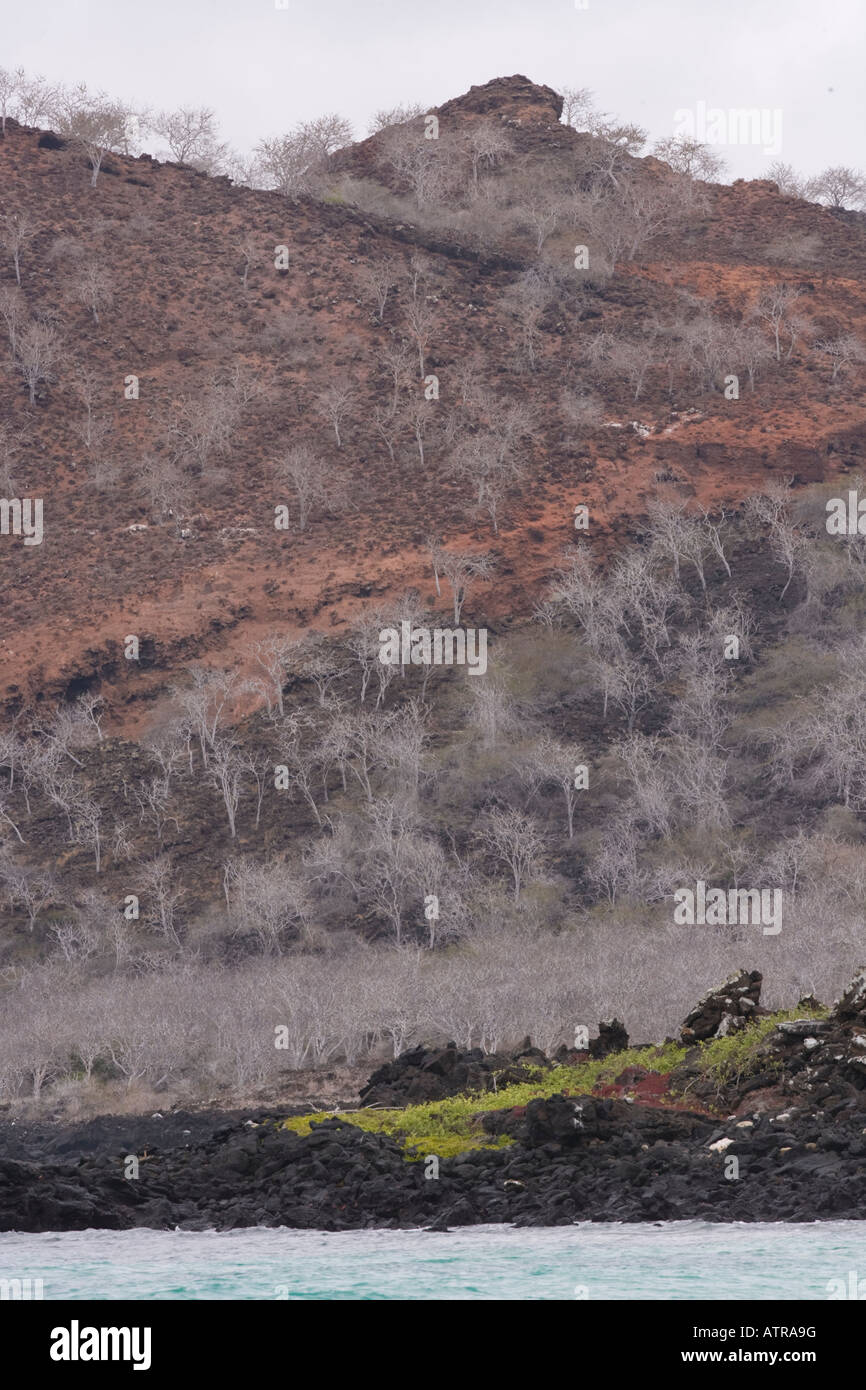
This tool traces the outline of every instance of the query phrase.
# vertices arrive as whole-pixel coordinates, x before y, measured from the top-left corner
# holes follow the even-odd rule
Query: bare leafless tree
[[[227,151],[227,146],[218,141],[218,125],[214,111],[209,108],[183,107],[173,111],[161,110],[148,119],[148,123],[151,129],[163,139],[173,160],[204,169],[208,172],[215,173]]]
[[[729,579],[732,574],[725,550],[722,530],[728,519],[728,513],[723,509],[714,515],[702,506],[701,511],[703,524],[708,546],[711,552],[715,554],[721,562]]]
[[[100,313],[113,304],[113,279],[94,257],[90,257],[73,266],[68,284],[68,292],[73,299],[80,303],[90,311],[96,324],[100,324]]]
[[[696,303],[687,314],[677,319],[670,328],[677,340],[682,360],[699,380],[704,390],[722,389],[723,378],[751,360],[753,373],[756,365],[765,358],[755,341],[746,337],[744,326],[732,324],[714,317],[707,307]],[[672,346],[669,359],[673,368],[677,360],[677,346]]]
[[[626,817],[620,817],[605,826],[604,831],[588,860],[586,872],[588,881],[596,892],[601,892],[612,906],[623,895],[637,896],[645,892],[645,875],[640,870],[637,858],[640,836],[633,820]]]
[[[610,697],[626,718],[629,733],[633,732],[638,713],[649,703],[652,692],[650,680],[645,666],[624,647],[612,651],[608,659],[613,668],[613,682],[610,692]]]
[[[381,724],[378,756],[383,768],[394,777],[395,781],[411,799],[417,799],[420,791],[423,769],[425,749],[429,737],[428,722],[428,713],[417,700],[410,700],[407,704],[384,719]]]
[[[604,405],[600,396],[590,391],[574,391],[566,389],[560,393],[559,402],[562,416],[569,428],[580,438],[597,428],[603,423],[605,416]]]
[[[245,859],[236,859],[227,864],[225,879],[236,932],[253,932],[264,955],[281,955],[286,936],[291,932],[305,931],[312,911],[304,883],[300,876],[284,863],[257,864]]]
[[[649,243],[659,241],[683,225],[693,213],[698,195],[692,181],[682,174],[666,180],[632,176],[619,169],[605,167],[605,180],[609,179],[613,188],[606,181],[587,189],[581,189],[572,199],[571,214],[575,229],[597,244],[612,266],[621,259],[633,261]],[[622,148],[599,140],[596,148],[608,152],[615,160]]]
[[[7,118],[14,108],[19,88],[24,77],[24,69],[7,69],[0,66],[0,136],[5,139]]]
[[[263,256],[260,238],[252,229],[246,229],[243,234],[238,245],[238,249],[243,259],[244,266],[242,278],[242,288],[246,293],[250,271],[262,262]]]
[[[537,255],[541,254],[546,243],[556,230],[565,210],[565,200],[561,194],[543,185],[528,189],[521,201],[521,215],[525,220],[534,237],[534,248]]]
[[[235,740],[224,735],[216,738],[208,763],[208,776],[223,797],[231,838],[236,838],[236,819],[245,769],[243,751]]]
[[[11,813],[12,794],[10,789],[3,786],[0,790],[0,828],[7,827],[12,830],[20,843],[24,844],[24,839],[18,826]]]
[[[574,819],[581,785],[580,768],[587,765],[586,757],[577,746],[569,746],[548,733],[544,734],[531,747],[521,761],[521,771],[533,791],[547,785],[556,787],[562,793],[569,841],[574,837]]]
[[[669,164],[672,169],[691,178],[713,181],[717,181],[725,170],[725,161],[706,144],[682,134],[657,141],[652,148],[652,154],[657,158]]]
[[[321,162],[326,161],[335,151],[352,142],[353,132],[351,122],[333,111],[314,118],[302,124],[298,129],[301,136],[315,156]]]
[[[600,372],[625,379],[632,391],[632,398],[636,403],[642,393],[647,374],[658,361],[658,352],[654,334],[650,332],[641,338],[624,338],[605,333],[594,335],[587,347],[587,358]]]
[[[623,615],[613,598],[611,588],[594,563],[591,554],[581,549],[569,556],[569,565],[557,575],[551,587],[550,599],[555,609],[574,618],[578,624],[589,647],[597,658],[608,652],[618,652],[622,644],[618,631]]]
[[[12,260],[17,286],[21,285],[20,257],[23,251],[34,238],[37,228],[34,220],[27,211],[18,209],[8,209],[0,219],[0,244]]]
[[[507,132],[487,117],[472,123],[465,135],[464,139],[470,170],[470,189],[472,197],[477,197],[479,192],[479,172],[483,169],[491,169],[505,159],[513,150],[513,143]]]
[[[377,611],[365,610],[354,619],[344,639],[344,644],[352,660],[356,661],[360,669],[360,701],[364,704],[371,679],[376,668],[381,664],[378,659],[380,648],[379,633],[386,624],[385,615]]]
[[[863,363],[866,359],[866,348],[860,339],[854,334],[848,333],[835,338],[818,340],[814,345],[815,349],[828,359],[832,370],[831,381],[835,382],[840,371],[844,371],[853,363]]]
[[[467,682],[468,723],[483,748],[494,749],[503,738],[513,735],[518,726],[517,708],[504,677],[505,673],[500,671],[490,671],[483,681],[472,680]]]
[[[0,863],[0,878],[7,901],[12,908],[21,907],[27,915],[29,929],[32,933],[40,911],[55,899],[58,891],[56,882],[50,874],[9,860],[5,860]]]
[[[102,834],[103,808],[95,798],[77,788],[77,793],[72,800],[68,810],[71,822],[70,839],[72,843],[86,848],[93,854],[95,873],[100,874],[102,867],[102,851],[103,839]]]
[[[175,401],[162,423],[163,441],[172,462],[199,470],[203,469],[214,454],[224,456],[229,453],[242,410],[242,403],[230,385],[212,378],[198,393],[182,396]]]
[[[419,834],[413,811],[404,798],[385,797],[372,802],[367,809],[368,844],[365,854],[351,875],[357,892],[392,929],[396,946],[402,944],[411,916],[420,917],[426,886],[427,857],[424,838]]]
[[[758,369],[771,359],[772,351],[759,328],[753,325],[743,324],[732,330],[728,336],[731,356],[728,365],[730,369],[739,365],[744,366],[748,373],[751,392],[755,390],[755,380]]]
[[[67,757],[76,767],[81,767],[82,763],[72,750],[91,747],[102,738],[99,721],[102,717],[99,710],[103,702],[100,696],[91,695],[82,697],[73,704],[61,704],[47,717],[41,717],[34,722],[34,730],[61,755]]]
[[[418,353],[420,376],[422,380],[425,375],[425,362],[435,322],[435,312],[425,298],[418,296],[411,300],[406,309],[406,321],[409,335]]]
[[[59,133],[83,151],[91,165],[91,184],[95,186],[106,154],[111,151],[122,150],[127,143],[130,108],[122,103],[110,98],[103,92],[91,93],[83,83],[63,90],[56,103],[56,120]]]
[[[354,390],[350,382],[335,382],[317,395],[315,399],[315,404],[319,414],[332,426],[338,448],[342,448],[341,425],[354,406]]]
[[[329,114],[301,124],[285,135],[263,140],[256,147],[256,154],[261,171],[268,185],[287,197],[294,198],[315,189],[317,182],[326,171],[330,155],[352,140],[352,129],[350,123],[336,114]]]
[[[172,821],[178,829],[179,823],[177,817],[171,814],[169,809],[171,800],[171,775],[164,770],[159,775],[146,779],[142,779],[133,789],[133,795],[138,804],[142,822],[150,822],[157,839],[158,844],[162,846],[167,825]]]
[[[809,200],[812,196],[812,181],[802,176],[789,164],[782,161],[775,161],[768,170],[766,177],[777,184],[780,193],[786,196]]]
[[[650,543],[658,554],[672,562],[675,576],[679,579],[681,561],[692,560],[697,565],[695,556],[702,553],[698,536],[701,528],[698,518],[688,513],[684,502],[655,499],[648,505]],[[702,579],[702,587],[706,587]]]
[[[347,673],[348,665],[337,644],[318,633],[309,633],[294,647],[293,670],[301,679],[309,680],[317,687],[319,708],[326,708],[333,683]]]
[[[766,324],[773,334],[776,361],[781,361],[781,335],[784,330],[790,337],[789,357],[797,335],[792,329],[792,321],[795,317],[794,306],[802,296],[802,291],[797,287],[780,281],[761,292],[753,309],[753,315]]]
[[[293,639],[283,634],[273,634],[267,638],[256,643],[252,651],[253,659],[265,674],[264,687],[268,710],[275,705],[280,717],[284,716],[284,688],[291,669],[298,639]]]
[[[56,368],[62,356],[61,340],[55,328],[48,323],[34,322],[25,326],[17,336],[16,353],[19,368],[29,391],[30,405],[35,404],[37,388],[43,383],[49,383],[54,380]]]
[[[382,257],[362,263],[356,271],[356,281],[361,292],[365,298],[372,301],[375,307],[375,317],[380,324],[384,321],[385,311],[389,297],[401,278],[402,266],[395,258]]]
[[[275,739],[279,760],[277,764],[280,790],[300,792],[312,811],[317,824],[321,829],[323,821],[316,798],[315,789],[317,783],[318,760],[316,751],[303,742],[303,723],[295,716],[287,716],[275,726]],[[281,784],[285,778],[285,787]]]
[[[622,213],[627,223],[626,258],[633,261],[649,243],[659,243],[662,238],[673,233],[689,221],[700,207],[700,197],[691,180],[679,174],[675,179],[664,184],[660,181],[637,178],[624,180],[616,200],[622,203]]]
[[[562,123],[578,131],[591,132],[597,116],[593,100],[593,94],[591,88],[576,88],[565,85],[560,93],[563,103],[560,119]]]
[[[146,497],[153,516],[160,522],[173,519],[176,531],[180,532],[184,518],[191,508],[193,492],[190,478],[186,476],[180,464],[162,455],[145,452],[140,461],[136,488]]]
[[[478,833],[478,838],[483,848],[511,871],[514,901],[519,903],[522,889],[537,874],[543,861],[545,844],[543,836],[534,820],[521,812],[513,809],[498,809],[488,813]]]
[[[561,121],[579,131],[587,133],[604,142],[612,144],[631,154],[637,154],[646,142],[646,132],[637,127],[623,124],[612,114],[598,111],[595,105],[593,91],[588,88],[575,88],[566,86],[562,89],[563,105]]]
[[[377,158],[382,165],[391,169],[403,186],[411,193],[418,208],[443,200],[458,187],[460,178],[459,158],[454,157],[458,152],[454,142],[442,135],[436,140],[425,139],[424,127],[418,120],[383,131],[377,143]]]
[[[13,726],[12,728],[0,730],[0,768],[8,769],[8,784],[10,791],[15,788],[16,769],[25,755],[26,745]]]
[[[175,867],[169,855],[163,854],[141,866],[137,873],[138,896],[142,899],[144,908],[144,920],[158,931],[170,945],[176,948],[180,947],[177,918],[177,910],[186,890],[178,884]]]
[[[174,687],[173,693],[176,704],[198,740],[203,767],[208,768],[210,755],[214,751],[233,703],[244,690],[245,684],[235,672],[195,666],[190,668],[191,682],[188,686]]]
[[[537,363],[537,351],[541,336],[541,324],[545,314],[557,296],[557,288],[551,277],[537,267],[531,267],[519,276],[503,295],[503,304],[516,316],[520,332],[519,340],[524,359],[530,370],[534,370]]]
[[[454,619],[455,624],[459,624],[463,607],[469,592],[475,581],[487,579],[493,571],[493,560],[489,552],[469,551],[453,551],[434,544],[431,550],[436,573],[444,576],[452,590]]]
[[[425,462],[424,444],[429,430],[433,422],[435,409],[434,405],[424,397],[416,394],[408,400],[400,414],[400,421],[411,433],[417,449],[422,469]]]
[[[94,444],[95,423],[94,408],[102,394],[98,375],[92,364],[86,360],[77,363],[72,373],[72,390],[84,408],[85,416],[83,423],[76,431],[88,451]]]
[[[658,736],[633,733],[615,745],[614,750],[624,769],[632,818],[651,834],[663,837],[669,835],[674,823],[674,808],[675,792],[670,771],[664,762],[664,748]]]
[[[791,583],[798,566],[805,572],[805,562],[809,547],[809,541],[796,527],[790,515],[790,479],[770,485],[763,493],[748,498],[747,511],[749,516],[767,528],[771,550],[775,559],[786,568],[786,582],[780,594],[780,603],[784,597]]]
[[[403,103],[391,108],[383,108],[376,111],[371,119],[368,128],[368,134],[373,135],[388,127],[407,123],[414,120],[428,109],[416,102]]]
[[[381,350],[381,362],[383,368],[391,378],[393,389],[389,408],[391,417],[395,415],[398,409],[401,393],[413,390],[416,382],[413,358],[405,343],[391,339]]]
[[[500,432],[488,429],[467,436],[458,442],[451,456],[451,467],[456,476],[467,481],[474,491],[476,511],[488,511],[494,531],[498,535],[498,520],[500,507],[509,490],[523,475],[523,466],[521,461],[503,441]]]
[[[90,922],[80,917],[53,923],[50,930],[65,961],[70,965],[86,962],[99,951],[100,943],[98,934]]]
[[[26,300],[18,288],[8,285],[0,285],[0,316],[5,322],[9,339],[10,349],[13,359],[17,356],[17,336],[20,330],[27,321],[28,315]]]
[[[243,771],[249,773],[255,788],[256,803],[255,828],[259,828],[265,791],[273,776],[273,770],[274,762],[271,750],[267,747],[245,748],[242,752]]]
[[[17,119],[24,125],[37,126],[44,122],[54,122],[60,89],[56,84],[49,83],[42,75],[29,76],[22,68],[18,68],[12,76],[12,109]]]
[[[342,496],[341,475],[318,455],[310,445],[298,444],[290,447],[274,464],[276,476],[281,482],[289,485],[295,493],[298,511],[298,528],[301,532],[306,529],[311,510],[316,503],[327,502],[335,505]],[[339,428],[339,417],[334,423],[335,431]]]
[[[862,208],[866,203],[866,179],[861,170],[845,166],[833,166],[825,169],[808,183],[809,196],[832,207],[839,208]]]

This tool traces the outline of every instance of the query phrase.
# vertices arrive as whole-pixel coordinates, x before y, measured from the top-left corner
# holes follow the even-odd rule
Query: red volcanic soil
[[[670,1091],[670,1077],[658,1073],[645,1071],[639,1067],[625,1069],[613,1082],[594,1086],[592,1094],[604,1098],[629,1099],[644,1107],[669,1109],[703,1113],[711,1113],[691,1098],[686,1106],[681,1099]]]

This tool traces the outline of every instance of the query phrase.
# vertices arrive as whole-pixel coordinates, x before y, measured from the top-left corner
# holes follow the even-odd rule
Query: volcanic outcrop
[[[741,970],[734,974],[719,987],[708,992],[688,1015],[681,1029],[680,1037],[682,1042],[689,1043],[727,1035],[742,1028],[762,1012],[759,1006],[762,978],[761,972]]]
[[[555,1093],[510,1110],[480,1112],[487,1134],[513,1141],[506,1148],[477,1148],[440,1161],[433,1181],[392,1136],[365,1131],[340,1115],[313,1123],[307,1136],[285,1129],[276,1113],[105,1118],[63,1131],[44,1126],[0,1126],[0,1230],[50,1230],[144,1226],[200,1230],[262,1225],[335,1230],[426,1225],[433,1229],[502,1221],[523,1225],[558,1225],[581,1221],[862,1219],[866,1196],[866,970],[859,970],[850,988],[826,1016],[780,1021],[763,1042],[757,1065],[766,1064],[769,1089],[730,1086],[723,1101],[740,1105],[721,1122],[691,1094],[669,1092],[663,1103],[645,1104],[633,1094],[640,1067],[620,1076],[620,1095]],[[441,1075],[479,1061],[450,1047],[451,1059],[415,1049],[409,1063],[386,1073],[393,1079],[415,1073]],[[136,1182],[121,1177],[126,1154],[144,1154]],[[689,1061],[672,1079],[687,1082]]]

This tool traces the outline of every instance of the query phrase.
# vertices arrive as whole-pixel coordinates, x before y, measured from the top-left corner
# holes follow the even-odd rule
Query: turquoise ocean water
[[[445,1233],[374,1231],[334,1234],[312,1231],[258,1229],[229,1232],[91,1231],[68,1233],[0,1234],[0,1279],[41,1280],[44,1299],[470,1300],[475,1299],[567,1300],[580,1299],[745,1300],[828,1299],[833,1279],[852,1289],[859,1278],[866,1296],[866,1223],[843,1221],[808,1224],[722,1224],[683,1222],[648,1225],[582,1224],[569,1227],[526,1229],[489,1225]]]

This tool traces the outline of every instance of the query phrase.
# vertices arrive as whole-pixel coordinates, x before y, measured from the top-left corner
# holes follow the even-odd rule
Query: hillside
[[[558,93],[517,76],[499,79],[324,156],[281,194],[150,157],[100,152],[98,169],[72,140],[7,119],[0,145],[0,315],[9,333],[0,356],[0,492],[8,521],[16,498],[43,500],[41,543],[0,533],[0,891],[0,1094],[66,1104],[147,1106],[161,1092],[220,1105],[289,1084],[286,1073],[366,1064],[430,1040],[493,1053],[527,1035],[550,1054],[597,1018],[626,1017],[638,1035],[659,1042],[701,994],[736,969],[761,970],[772,1010],[839,993],[860,961],[866,872],[865,555],[861,535],[834,536],[825,525],[827,500],[862,486],[866,417],[866,215],[782,195],[771,181],[708,184],[633,151],[627,127],[602,137],[564,124]],[[483,636],[484,664],[382,656],[384,628]],[[756,893],[761,916],[684,919],[676,909],[712,884],[724,894]]]
[[[494,545],[502,560],[484,612],[490,622],[531,612],[573,531],[573,507],[586,502],[599,537],[625,537],[657,491],[656,476],[673,479],[680,494],[713,506],[738,500],[773,476],[815,481],[853,464],[863,443],[863,383],[852,374],[829,389],[826,365],[800,343],[783,367],[766,366],[736,403],[702,387],[686,367],[650,366],[639,401],[615,373],[588,375],[582,347],[601,331],[639,338],[649,319],[675,316],[688,293],[726,322],[740,322],[765,287],[783,279],[802,288],[798,309],[823,337],[864,329],[864,217],[783,198],[768,184],[701,185],[702,207],[599,284],[581,289],[565,227],[546,241],[543,260],[564,284],[538,318],[536,362],[528,371],[508,290],[536,260],[530,239],[508,229],[499,250],[454,242],[445,232],[365,214],[330,196],[292,201],[148,158],[106,157],[95,188],[81,152],[10,120],[0,148],[4,208],[25,208],[37,226],[20,269],[26,310],[56,322],[63,346],[54,381],[40,383],[33,408],[20,374],[7,358],[1,366],[5,421],[23,440],[14,473],[45,502],[45,542],[27,551],[5,544],[0,690],[11,713],[32,701],[97,688],[110,702],[115,727],[138,727],[141,705],[194,657],[236,661],[251,640],[272,629],[332,631],[367,600],[415,587],[429,599],[433,580],[424,541],[432,533],[455,545],[490,541],[490,526],[471,517],[471,489],[450,474],[448,428],[477,428],[467,397],[471,373],[502,400],[531,410],[532,430],[522,441],[524,476],[511,490]],[[427,422],[422,466],[409,420],[395,431],[395,459],[375,427],[375,407],[388,407],[387,349],[409,334],[409,280],[394,286],[381,325],[359,286],[359,272],[388,257],[406,272],[419,252],[424,258],[423,300],[433,309],[426,368],[440,378],[440,396]],[[438,108],[444,132],[491,118],[507,129],[515,148],[488,178],[507,181],[509,158],[568,181],[587,137],[559,124],[557,95],[517,77],[490,83]],[[255,387],[223,444],[205,450],[185,477],[168,479],[153,507],[144,461],[166,459],[165,434],[185,402],[202,411],[215,382],[238,368]],[[349,493],[346,508],[314,515],[306,534],[275,532],[272,510],[285,498],[272,473],[277,455],[306,440],[343,472]],[[342,450],[313,406],[316,394],[337,382],[352,386]],[[98,316],[71,297],[79,263],[96,262],[114,299]],[[593,430],[576,429],[563,414],[561,394],[589,387],[603,399],[605,421]],[[376,179],[376,137],[336,156],[334,172]],[[89,450],[78,434],[86,412],[75,378],[86,364],[98,437]],[[123,635],[140,634],[148,657],[134,668],[120,658]],[[250,233],[258,257],[243,288],[242,239]],[[650,159],[636,162],[641,178],[664,181],[665,167]],[[128,374],[139,377],[140,400],[123,399]],[[272,267],[276,245],[288,247],[289,270]],[[188,536],[158,511],[173,504]],[[0,270],[4,287],[15,283],[8,257]]]

